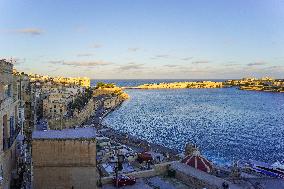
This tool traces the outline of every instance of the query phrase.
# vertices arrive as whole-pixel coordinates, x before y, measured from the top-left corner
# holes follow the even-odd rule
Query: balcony
[[[21,130],[20,126],[17,124],[17,125],[14,132],[10,137],[6,138],[3,139],[3,151],[5,151],[9,149],[13,144]]]

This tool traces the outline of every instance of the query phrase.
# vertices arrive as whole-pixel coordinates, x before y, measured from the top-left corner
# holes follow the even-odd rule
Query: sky
[[[61,0],[57,1],[47,0],[0,0],[0,57],[15,61],[15,68],[26,73],[37,73],[42,75],[76,77],[84,76],[96,79],[221,79],[271,76],[275,78],[284,78],[284,0],[239,0],[235,1],[221,0],[102,0]]]

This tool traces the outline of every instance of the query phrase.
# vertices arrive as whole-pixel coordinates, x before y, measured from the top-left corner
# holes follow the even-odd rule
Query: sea
[[[284,160],[284,93],[280,93],[253,91],[245,91],[234,88],[202,89],[174,89],[144,90],[132,89],[124,90],[130,95],[130,99],[126,101],[117,109],[111,113],[104,119],[103,123],[116,130],[121,132],[128,133],[142,139],[171,148],[178,150],[182,153],[187,143],[193,143],[197,145],[204,156],[213,162],[218,165],[230,165],[234,161],[250,159],[272,163],[278,160],[280,161]],[[196,81],[194,80],[93,80],[92,85],[100,81],[110,83],[114,83],[119,86],[135,86],[146,83],[154,83],[180,81]]]

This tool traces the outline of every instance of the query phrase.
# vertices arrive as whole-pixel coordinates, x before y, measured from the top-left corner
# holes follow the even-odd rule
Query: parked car
[[[152,161],[153,159],[152,155],[150,153],[144,152],[139,154],[138,153],[138,158],[136,159],[140,162],[139,163],[145,162],[143,161],[149,162],[147,161]]]
[[[129,185],[134,185],[136,182],[136,178],[132,176],[121,175],[119,176],[118,177],[118,183],[117,182],[116,179],[116,177],[113,177],[113,183],[115,187],[117,185],[115,184],[119,184],[118,185],[118,187]]]

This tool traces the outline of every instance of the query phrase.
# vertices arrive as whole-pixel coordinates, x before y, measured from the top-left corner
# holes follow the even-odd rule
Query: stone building
[[[73,100],[68,100],[64,94],[56,93],[52,93],[54,94],[50,94],[47,98],[43,100],[43,117],[50,119],[54,118],[58,118],[62,117],[66,114],[67,110],[67,104]]]
[[[94,110],[95,106],[94,101],[92,98],[84,107],[83,109],[79,111],[77,110],[74,111],[73,116],[69,117],[63,117],[63,120],[61,117],[52,119],[48,119],[48,125],[49,129],[55,129],[53,130],[63,129],[72,128],[76,127],[80,125],[85,121],[95,114]]]
[[[59,188],[78,189],[93,189],[97,188],[96,153],[96,132],[95,128],[89,128],[65,129],[61,130],[33,131],[32,151],[33,171],[33,189],[50,189]]]
[[[29,76],[32,82],[43,82],[47,83],[48,82],[52,82],[53,84],[58,83],[56,84],[61,84],[66,86],[69,85],[76,85],[81,86],[87,88],[91,87],[90,86],[90,79],[86,77],[73,77],[75,78],[69,77],[55,77],[43,76],[36,74],[30,74]]]
[[[86,77],[70,78],[72,77],[67,78],[61,77],[55,77],[54,76],[53,81],[58,83],[73,84],[88,88],[90,87],[90,79]]]
[[[12,171],[16,169],[16,156],[15,158],[16,139],[21,129],[20,123],[23,119],[19,119],[19,101],[17,76],[13,76],[13,65],[5,60],[0,60],[0,188],[9,188],[12,180]]]

